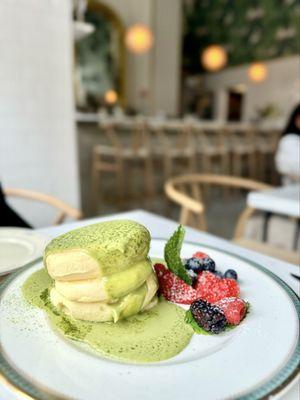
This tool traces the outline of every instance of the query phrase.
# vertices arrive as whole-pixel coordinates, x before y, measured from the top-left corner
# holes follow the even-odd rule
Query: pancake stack
[[[125,220],[116,220],[91,225],[71,231],[52,240],[45,249],[44,264],[54,283],[50,291],[50,300],[55,308],[76,319],[97,322],[116,322],[121,319],[129,317],[154,306],[157,302],[156,294],[158,287],[157,280],[148,255],[151,239],[148,230],[143,226],[133,221]]]

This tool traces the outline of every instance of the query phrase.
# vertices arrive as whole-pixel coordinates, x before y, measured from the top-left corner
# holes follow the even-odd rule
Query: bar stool
[[[142,162],[143,166],[141,170],[143,174],[142,180],[145,190],[147,196],[153,196],[155,191],[151,153],[147,137],[147,132],[143,123],[139,121],[126,126],[129,134],[126,142],[122,142],[121,135],[119,131],[121,127],[117,127],[112,123],[100,124],[103,130],[109,144],[101,144],[93,146],[92,163],[92,205],[95,212],[101,191],[100,180],[103,174],[112,173],[115,177],[118,203],[121,209],[124,203],[125,197],[128,198],[132,193],[133,180],[131,174],[131,168],[133,163]],[[126,186],[126,197],[125,194],[125,184]]]

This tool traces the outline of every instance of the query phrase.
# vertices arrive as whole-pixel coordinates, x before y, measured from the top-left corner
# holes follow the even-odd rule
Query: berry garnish
[[[154,267],[158,280],[160,293],[164,296],[166,300],[176,303],[183,304],[191,304],[197,297],[197,293],[195,289],[191,286],[187,284],[173,273],[173,272],[167,269],[165,265],[157,263]]]
[[[204,259],[210,256],[206,255],[208,254],[199,251],[199,252],[194,253],[192,257],[194,258],[203,259]]]
[[[228,269],[224,274],[224,276],[225,278],[237,280],[238,279],[238,275],[236,271],[232,269]]]
[[[196,285],[197,297],[212,303],[218,302],[217,301],[227,297],[239,297],[239,287],[236,281],[232,279],[221,278],[210,272],[205,271],[200,275],[198,277],[197,283]]]
[[[224,313],[229,324],[236,325],[237,325],[242,321],[245,316],[247,311],[248,305],[245,301],[239,298],[231,297],[227,298],[225,298],[215,303]]]
[[[212,333],[217,334],[225,330],[226,324],[227,326],[227,321],[224,312],[217,306],[211,304],[204,300],[195,300],[191,305],[190,309],[193,316],[198,325],[207,331]]]
[[[201,259],[194,257],[190,258],[185,261],[185,266],[187,270],[191,270],[197,273],[201,272],[204,268],[203,267],[203,263]]]
[[[194,285],[196,281],[198,276],[196,272],[195,272],[191,269],[189,270],[187,270],[188,275],[191,277],[193,284]]]
[[[208,271],[210,272],[214,272],[215,270],[216,265],[215,264],[214,260],[213,260],[209,257],[207,257],[203,259],[203,269]]]

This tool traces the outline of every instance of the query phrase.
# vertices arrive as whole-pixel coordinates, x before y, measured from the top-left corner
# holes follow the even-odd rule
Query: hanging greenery
[[[186,73],[199,73],[202,68],[200,61],[200,55],[205,48],[212,44],[219,44],[227,50],[228,56],[228,64],[232,66],[260,60],[265,60],[277,57],[299,53],[300,21],[300,4],[298,0],[241,0],[237,1],[227,0],[184,0],[184,29],[183,52],[183,68]]]

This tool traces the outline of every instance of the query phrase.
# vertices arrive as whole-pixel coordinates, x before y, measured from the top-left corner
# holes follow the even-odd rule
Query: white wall
[[[0,179],[5,186],[33,189],[54,195],[75,206],[79,206],[76,141],[73,120],[72,67],[72,34],[70,20],[70,0],[1,0],[0,5],[0,154]],[[42,206],[26,206],[22,203],[18,203],[18,207],[35,226],[49,225],[49,215]]]
[[[300,100],[300,56],[291,56],[265,62],[268,71],[268,75],[266,80],[260,83],[254,83],[248,78],[247,71],[250,65],[246,65],[225,69],[223,72],[207,74],[204,77],[204,85],[207,90],[213,91],[217,96],[216,100],[217,106],[217,118],[222,120],[226,119],[227,111],[227,89],[238,84],[243,84],[246,89],[243,116],[243,121],[250,121],[255,115],[256,109],[263,107],[270,103],[276,104],[281,111],[281,115],[278,117],[277,124],[284,124],[293,108]]]
[[[112,8],[120,17],[126,27],[136,23],[143,23],[149,26],[153,30],[154,36],[154,46],[152,50],[145,54],[136,55],[126,52],[127,64],[126,85],[127,103],[132,106],[139,109],[145,105],[141,103],[140,94],[141,90],[147,90],[149,94],[147,104],[150,113],[162,110],[172,115],[176,115],[178,111],[179,95],[181,47],[181,0],[99,0],[99,2]]]
[[[157,0],[155,9],[153,26],[156,39],[156,45],[154,48],[154,53],[153,86],[154,90],[152,111],[157,111],[162,110],[171,115],[177,115],[179,108],[180,87],[181,73],[181,60],[182,56],[181,43],[182,17],[182,7],[181,0]]]

